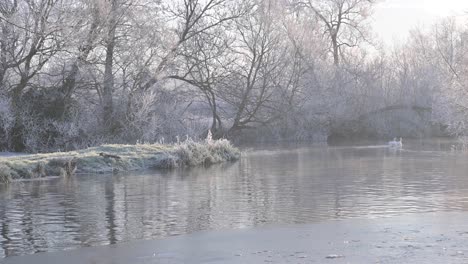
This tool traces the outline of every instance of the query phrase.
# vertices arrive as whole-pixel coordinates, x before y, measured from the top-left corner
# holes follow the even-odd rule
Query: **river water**
[[[427,140],[405,143],[403,150],[391,150],[379,144],[364,143],[330,147],[326,146],[279,146],[244,148],[243,155],[240,161],[211,167],[149,172],[129,175],[79,175],[69,179],[53,179],[15,183],[10,186],[0,187],[0,257],[23,255],[84,247],[167,237],[209,230],[226,230],[265,226],[285,226],[323,222],[335,219],[357,218],[366,219],[422,213],[468,212],[468,154],[450,152],[451,143],[446,141]]]

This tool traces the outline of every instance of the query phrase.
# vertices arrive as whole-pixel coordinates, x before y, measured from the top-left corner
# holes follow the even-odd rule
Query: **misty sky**
[[[374,19],[374,29],[376,33],[385,43],[389,44],[395,41],[403,41],[408,35],[409,30],[418,26],[425,26],[433,24],[439,18],[451,15],[455,15],[460,17],[468,15],[468,0],[383,0],[375,7]]]

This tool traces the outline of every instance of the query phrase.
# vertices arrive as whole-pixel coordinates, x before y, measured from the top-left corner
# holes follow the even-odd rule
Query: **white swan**
[[[388,144],[389,147],[396,148],[402,148],[403,145],[402,140],[402,139],[401,136],[399,142],[398,140],[397,142],[395,137],[392,142],[391,140]]]

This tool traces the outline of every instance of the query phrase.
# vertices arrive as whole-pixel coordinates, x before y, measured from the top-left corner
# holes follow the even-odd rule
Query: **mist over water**
[[[468,211],[468,187],[466,155],[450,152],[451,142],[428,141],[422,142],[406,142],[402,150],[391,150],[379,144],[355,146],[351,143],[338,146],[277,146],[246,149],[240,162],[203,168],[124,175],[80,175],[68,180],[56,179],[37,181],[25,181],[2,187],[0,194],[0,253],[2,257],[99,245],[105,245],[144,239],[154,239],[208,230],[220,230],[246,228],[262,226],[279,226],[319,222],[348,218],[376,218],[426,212]]]

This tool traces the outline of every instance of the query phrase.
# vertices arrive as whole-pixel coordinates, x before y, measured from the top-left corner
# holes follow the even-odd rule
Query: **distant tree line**
[[[436,25],[428,32],[414,31],[406,44],[391,50],[383,49],[372,36],[370,21],[374,0],[87,0],[1,0],[0,5],[0,149],[36,152],[75,149],[105,143],[166,142],[175,141],[177,137],[201,137],[210,129],[215,137],[227,137],[240,140],[325,140],[330,136],[426,136],[438,129],[443,134],[462,135],[467,131],[468,104],[467,85],[468,71],[467,27],[451,18]]]

